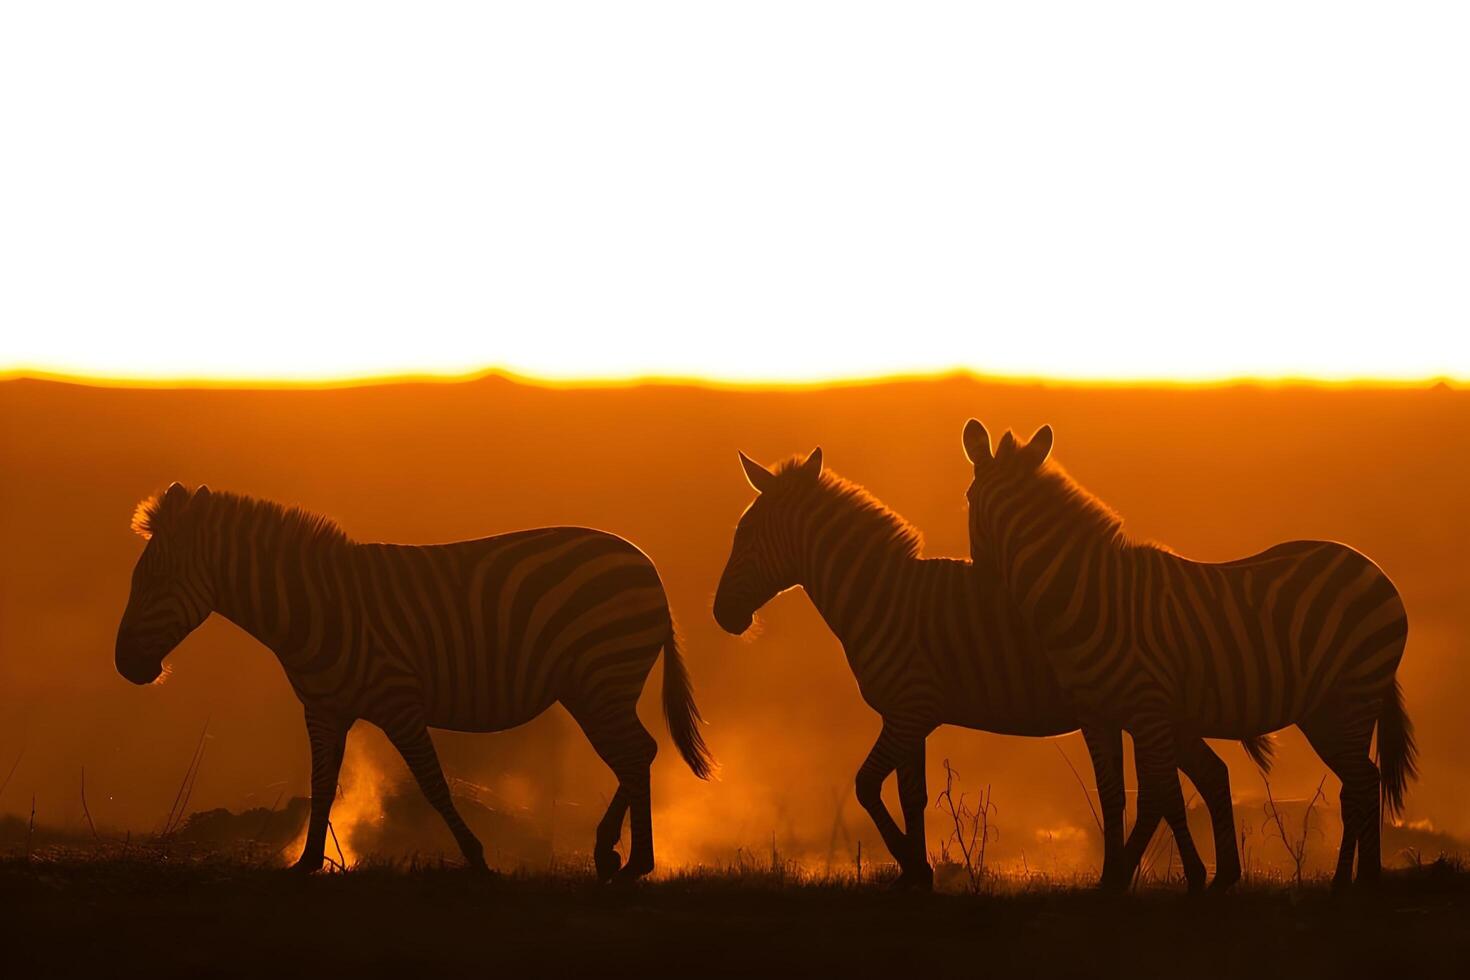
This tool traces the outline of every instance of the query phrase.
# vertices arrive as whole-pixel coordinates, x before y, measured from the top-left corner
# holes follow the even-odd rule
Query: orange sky
[[[307,792],[308,757],[300,706],[270,652],[216,616],[178,649],[168,684],[138,689],[117,675],[111,651],[141,541],[128,528],[135,502],[175,479],[294,502],[333,516],[359,540],[444,541],[546,524],[584,524],[627,536],[654,558],[669,591],[722,779],[701,784],[666,747],[654,767],[659,852],[671,860],[725,860],[740,847],[813,855],[882,847],[851,795],[853,774],[879,730],[830,631],[799,590],[770,603],[758,637],[738,640],[718,629],[709,608],[738,517],[752,497],[735,451],[769,462],[822,445],[829,467],[865,485],[924,531],[926,555],[966,555],[965,497],[970,471],[959,445],[959,426],[974,413],[998,429],[1053,423],[1067,468],[1126,516],[1131,532],[1203,560],[1231,559],[1292,537],[1345,540],[1372,556],[1395,580],[1411,613],[1411,640],[1400,674],[1420,738],[1424,776],[1410,790],[1409,821],[1470,837],[1470,784],[1463,748],[1470,730],[1461,702],[1470,672],[1459,652],[1468,629],[1464,468],[1470,437],[1464,390],[1232,387],[1167,389],[992,384],[964,378],[797,390],[529,386],[495,378],[473,382],[273,391],[125,389],[25,381],[0,382],[0,538],[0,767],[21,758],[0,813],[26,816],[34,793],[42,825],[84,828],[77,785],[84,766],[92,815],[103,827],[149,831],[166,813],[206,721],[209,749],[190,808],[267,806]],[[584,848],[612,778],[561,709],[503,734],[437,736],[450,776],[481,786],[560,848]],[[964,774],[967,791],[993,785],[1000,807],[1000,861],[1049,861],[1054,839],[1062,866],[1092,819],[1058,746],[1086,773],[1080,742],[1006,738],[946,728],[930,740],[930,789],[941,786],[946,757]],[[1271,779],[1278,800],[1305,800],[1324,771],[1299,734],[1285,733]],[[1235,745],[1221,745],[1257,860],[1271,860],[1274,845],[1261,835],[1263,784]],[[406,851],[454,847],[432,812]],[[371,731],[358,747],[396,781],[406,773]],[[662,741],[655,675],[642,717]]]

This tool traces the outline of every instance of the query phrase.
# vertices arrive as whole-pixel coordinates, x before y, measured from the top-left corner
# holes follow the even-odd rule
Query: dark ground
[[[280,871],[215,861],[51,859],[0,861],[0,971],[5,977],[111,976],[279,976],[316,972],[362,976],[893,976],[1115,976],[1244,977],[1463,976],[1470,949],[1470,873],[1443,863],[1392,874],[1378,894],[1332,897],[1324,886],[1248,886],[1222,900],[1193,900],[1164,889],[1112,900],[1084,890],[1015,890],[995,896],[891,894],[879,886],[795,883],[767,875],[700,874],[654,881],[627,890],[601,889],[579,874],[489,880],[454,869],[371,869],[300,879]]]

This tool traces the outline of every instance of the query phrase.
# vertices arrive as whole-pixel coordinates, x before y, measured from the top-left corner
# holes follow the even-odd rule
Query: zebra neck
[[[1132,578],[1131,565],[1125,550],[1117,542],[1097,533],[1039,539],[1013,550],[1009,566],[1008,587],[1023,616],[1031,623],[1052,655],[1068,661],[1097,651],[1098,632],[1103,622],[1112,620]]]
[[[851,650],[851,643],[862,640],[866,624],[889,606],[887,600],[899,586],[904,570],[918,561],[890,542],[875,536],[848,537],[839,533],[828,533],[813,541],[807,549],[799,584],[805,588],[814,605],[837,637]]]
[[[215,548],[215,610],[274,651],[286,669],[305,668],[322,656],[339,656],[354,585],[350,544],[314,542],[270,527],[255,527],[248,525],[221,529]]]

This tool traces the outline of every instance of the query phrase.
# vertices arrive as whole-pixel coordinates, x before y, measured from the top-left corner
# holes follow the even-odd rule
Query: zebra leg
[[[1091,760],[1102,812],[1104,845],[1103,868],[1098,888],[1108,891],[1120,891],[1126,887],[1131,874],[1125,867],[1124,832],[1125,789],[1122,770],[1123,758],[1121,730],[1114,727],[1089,725],[1081,727]]]
[[[1358,849],[1356,882],[1359,887],[1375,887],[1381,882],[1382,874],[1381,845],[1382,806],[1381,789],[1381,772],[1377,764],[1365,752],[1359,759],[1359,766],[1355,768],[1354,783],[1366,787],[1359,805],[1362,811],[1358,841]]]
[[[1198,790],[1205,803],[1211,817],[1216,859],[1216,871],[1210,886],[1211,891],[1219,892],[1227,890],[1240,880],[1241,868],[1235,832],[1228,766],[1203,739],[1180,739],[1180,767]]]
[[[906,865],[900,879],[901,886],[921,891],[933,891],[933,870],[928,858],[924,818],[928,805],[926,770],[926,738],[920,738],[910,750],[905,753],[898,766],[898,782],[901,807],[903,812],[910,863]]]
[[[632,880],[650,873],[655,867],[651,813],[650,768],[658,748],[657,743],[640,722],[636,712],[636,700],[620,699],[588,706],[563,699],[563,703],[586,734],[594,749],[617,777],[619,786],[597,830],[594,858],[601,879]],[[630,816],[631,844],[627,862],[619,868],[615,846],[619,839],[625,813]]]
[[[1163,817],[1162,795],[1157,784],[1158,780],[1145,778],[1145,769],[1136,732],[1134,736],[1135,756],[1135,773],[1138,785],[1137,804],[1134,825],[1125,845],[1120,879],[1115,887],[1121,890],[1133,881],[1138,872],[1142,858],[1151,842]]]
[[[1165,798],[1165,818],[1174,834],[1189,894],[1199,894],[1205,889],[1207,871],[1187,826],[1187,811],[1176,771],[1172,781],[1172,789]]]
[[[901,734],[896,724],[885,718],[878,739],[857,774],[855,782],[856,796],[860,804],[869,814],[891,854],[900,865],[901,873],[899,881],[907,883],[913,863],[909,839],[892,818],[881,796],[883,783],[904,759],[905,748],[911,745],[912,737]]]
[[[311,802],[308,829],[302,854],[290,869],[294,871],[309,873],[318,870],[324,862],[325,847],[330,811],[336,792],[349,724],[344,725],[337,719],[307,706],[305,720],[311,748]]]
[[[432,741],[425,724],[416,717],[412,716],[383,725],[385,733],[404,759],[424,795],[443,819],[457,841],[467,865],[473,870],[489,871],[484,859],[483,845],[465,823],[454,804]]]
[[[593,856],[595,869],[599,881],[608,882],[621,869],[621,858],[616,848],[621,837],[623,824],[630,805],[628,794],[620,784],[609,803],[604,815],[597,826]]]
[[[1178,754],[1173,726],[1162,720],[1145,724],[1134,732],[1135,755],[1140,789],[1138,829],[1142,829],[1147,809],[1155,828],[1160,815],[1168,823],[1174,835],[1189,891],[1195,893],[1201,891],[1205,885],[1206,870],[1189,833],[1183,796],[1178,777]],[[1144,839],[1137,852],[1140,859],[1148,839]]]
[[[1156,787],[1146,784],[1140,772],[1137,808],[1134,825],[1125,845],[1123,863],[1121,873],[1122,881],[1114,887],[1120,890],[1127,886],[1138,872],[1143,857],[1163,817],[1160,795]]]
[[[1352,883],[1355,852],[1358,868],[1358,882],[1365,884],[1377,883],[1381,872],[1381,859],[1379,851],[1379,804],[1380,774],[1369,753],[1373,720],[1355,722],[1344,712],[1323,712],[1299,724],[1313,748],[1342,783],[1340,796],[1343,833],[1333,883],[1334,890],[1341,890]]]

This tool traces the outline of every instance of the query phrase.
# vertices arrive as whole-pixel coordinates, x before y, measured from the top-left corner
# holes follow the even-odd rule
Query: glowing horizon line
[[[268,377],[245,374],[194,375],[185,373],[148,376],[103,372],[72,372],[26,367],[0,368],[0,381],[30,380],[105,388],[170,390],[324,390],[410,384],[457,384],[496,378],[523,385],[547,388],[624,388],[646,386],[691,387],[719,390],[801,390],[964,379],[982,383],[1077,388],[1227,388],[1234,387],[1402,390],[1431,388],[1441,385],[1457,390],[1470,386],[1470,378],[1447,373],[1405,376],[1269,374],[1170,376],[1144,374],[1135,376],[1045,375],[985,371],[959,366],[948,368],[793,378],[765,378],[691,374],[635,373],[600,375],[530,373],[497,366],[467,370],[342,373],[338,375],[291,375]]]

